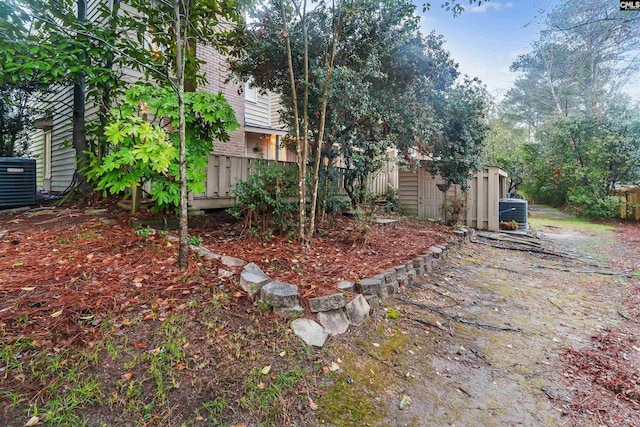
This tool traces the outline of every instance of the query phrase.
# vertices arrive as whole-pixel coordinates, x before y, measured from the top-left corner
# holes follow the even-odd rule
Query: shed
[[[498,167],[484,167],[468,184],[468,191],[464,192],[459,186],[452,185],[446,193],[447,199],[464,198],[466,211],[465,222],[468,227],[493,231],[499,231],[499,199],[506,197],[507,187],[507,172]],[[420,166],[412,170],[399,171],[399,183],[398,188],[400,212],[406,215],[416,216],[422,218],[443,218],[442,211],[443,194],[436,185],[445,182],[440,176],[433,177],[427,170],[425,161],[421,161]]]
[[[619,211],[620,218],[625,219],[629,219],[637,221],[640,221],[640,187],[629,187],[616,190],[615,194],[621,201]]]

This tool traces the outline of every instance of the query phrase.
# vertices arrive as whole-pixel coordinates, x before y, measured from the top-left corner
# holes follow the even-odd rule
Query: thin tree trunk
[[[180,270],[188,267],[188,256],[189,252],[188,237],[188,223],[186,169],[186,137],[185,114],[184,85],[185,80],[184,69],[183,35],[182,33],[183,27],[180,10],[181,0],[174,0],[174,12],[175,16],[174,29],[176,37],[176,72],[179,118],[179,140],[180,162],[180,210],[179,253],[178,262]],[[189,13],[185,11],[185,17]]]
[[[97,142],[96,153],[99,163],[102,163],[102,160],[105,154],[106,140],[104,133],[108,120],[108,116],[111,105],[111,85],[108,81],[102,89],[98,115],[99,121],[97,136]],[[115,61],[115,53],[111,52],[106,60],[105,67],[107,70],[112,71]],[[113,14],[121,0],[113,0],[111,23],[111,28],[115,33],[116,27],[115,18]]]
[[[84,195],[88,192],[89,188],[84,177],[84,170],[88,163],[89,158],[87,152],[89,148],[86,140],[85,117],[85,103],[86,87],[85,78],[83,73],[79,73],[74,84],[73,91],[72,133],[72,140],[76,155],[77,162],[78,190]],[[86,4],[86,0],[77,0],[77,16],[78,20],[83,20],[87,18]]]
[[[299,121],[297,93],[293,64],[290,40],[288,33],[288,28],[286,22],[286,17],[285,2],[281,2],[281,10],[283,22],[283,37],[285,42],[289,75],[291,90],[293,108],[294,124],[294,128],[296,140],[296,148],[298,172],[298,188],[299,210],[299,214],[298,237],[302,243],[305,237],[305,232],[306,214],[305,210],[306,206],[306,187],[305,183],[306,167],[306,151],[303,147],[301,139]]]
[[[315,229],[315,220],[318,195],[319,177],[319,168],[321,159],[326,119],[326,112],[328,100],[328,93],[330,80],[333,69],[338,37],[341,30],[342,17],[341,16],[341,4],[338,8],[338,18],[334,29],[331,50],[329,55],[328,64],[321,96],[321,101],[320,120],[318,136],[316,143],[316,151],[314,160],[313,179],[313,188],[311,205],[310,210],[310,218],[306,238],[307,242],[312,240]]]

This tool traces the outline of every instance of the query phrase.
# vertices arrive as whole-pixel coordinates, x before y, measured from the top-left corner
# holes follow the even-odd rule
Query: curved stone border
[[[299,319],[292,322],[292,329],[306,344],[315,346],[322,347],[328,337],[344,333],[352,326],[356,327],[362,325],[370,317],[372,310],[379,306],[379,302],[408,284],[417,277],[430,273],[440,261],[446,259],[449,246],[468,242],[474,231],[466,228],[461,228],[453,231],[454,239],[447,243],[432,246],[426,253],[415,257],[404,264],[393,267],[371,277],[361,279],[356,282],[342,281],[337,283],[336,287],[340,292],[328,295],[308,299],[310,311],[316,315],[317,321],[305,319],[305,327],[298,327]],[[273,305],[273,301],[279,301],[283,296],[278,294],[282,288],[291,295],[291,285],[284,286],[271,286],[267,284],[260,287],[260,294],[262,302],[272,307],[274,311],[284,314],[301,314],[303,310],[282,313],[289,308]],[[243,273],[250,267],[254,269],[255,264],[245,266]],[[316,323],[311,326],[309,322]]]
[[[404,264],[392,267],[383,272],[356,282],[342,281],[336,283],[337,293],[308,299],[309,310],[316,315],[318,322],[311,319],[298,319],[304,312],[304,308],[299,305],[297,286],[272,280],[254,263],[247,263],[240,259],[217,254],[201,246],[190,245],[190,248],[206,259],[220,260],[222,264],[228,267],[243,267],[240,277],[240,287],[252,296],[260,292],[260,300],[276,312],[287,317],[293,317],[292,330],[308,345],[322,347],[328,337],[341,334],[347,331],[350,326],[361,326],[370,316],[372,311],[378,307],[380,302],[407,285],[417,277],[430,273],[440,261],[446,259],[449,246],[469,242],[475,231],[464,227],[453,231],[453,238],[450,242],[432,246],[426,253],[415,257]],[[231,272],[220,269],[218,273],[221,277]],[[170,241],[178,241],[175,236],[166,236]]]

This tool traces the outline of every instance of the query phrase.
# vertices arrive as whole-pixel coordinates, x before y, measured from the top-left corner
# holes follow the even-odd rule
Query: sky
[[[430,0],[431,6],[429,11],[422,13],[424,1],[414,0],[418,11],[422,17],[421,28],[424,33],[435,31],[446,38],[445,48],[450,51],[454,60],[458,62],[461,73],[480,78],[486,84],[490,94],[499,98],[509,89],[516,78],[516,73],[509,72],[509,67],[520,54],[526,53],[534,41],[538,39],[539,31],[544,22],[544,16],[561,0],[492,0],[476,7],[465,6],[465,13],[455,18],[452,13],[441,8],[442,0]],[[460,3],[469,3],[464,0]]]

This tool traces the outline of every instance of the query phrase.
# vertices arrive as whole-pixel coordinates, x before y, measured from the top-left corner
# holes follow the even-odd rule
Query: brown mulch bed
[[[139,308],[144,316],[144,305],[155,301],[155,312],[166,311],[204,284],[216,280],[216,266],[212,261],[199,260],[184,271],[177,270],[176,247],[159,236],[139,236],[129,225],[128,215],[118,214],[115,224],[101,222],[96,216],[85,215],[80,211],[65,209],[29,216],[25,214],[2,218],[0,229],[9,231],[0,241],[0,329],[6,343],[24,336],[35,338],[38,345],[60,347],[75,346],[94,338],[103,315],[113,318]]]
[[[111,210],[108,215],[87,215],[82,209],[58,208],[52,210],[30,211],[14,214],[0,214],[0,231],[8,231],[0,240],[0,330],[6,343],[26,336],[45,347],[73,347],[97,339],[102,319],[126,318],[134,316],[161,317],[202,289],[222,285],[217,273],[220,266],[217,262],[193,257],[187,270],[179,271],[176,260],[177,247],[159,235],[139,236],[131,226],[129,214]],[[299,285],[304,297],[334,292],[338,280],[353,280],[379,273],[392,266],[405,263],[434,244],[448,240],[448,228],[413,219],[389,225],[359,225],[353,218],[339,217],[330,219],[319,231],[313,245],[305,247],[277,235],[268,240],[247,236],[239,225],[220,215],[193,219],[192,235],[201,235],[204,246],[213,251],[257,263],[272,279]],[[236,299],[246,297],[239,293],[234,283],[227,282],[223,284]]]
[[[192,233],[200,233],[207,248],[223,255],[231,255],[256,264],[274,280],[298,285],[306,297],[321,295],[335,291],[335,286],[340,279],[353,281],[381,273],[391,267],[406,263],[418,255],[425,254],[432,245],[448,241],[450,228],[416,219],[407,219],[388,225],[371,223],[364,226],[359,225],[352,217],[336,216],[327,221],[319,231],[311,246],[304,247],[284,236],[274,236],[267,239],[247,236],[240,237],[242,230],[236,225],[233,231],[224,228],[215,232],[205,229],[194,229]]]
[[[592,336],[589,345],[576,349],[568,349],[561,357],[566,367],[564,375],[568,384],[575,389],[574,397],[571,403],[565,404],[565,411],[576,419],[579,425],[586,419],[608,426],[633,426],[640,425],[640,361],[640,332],[637,327],[640,320],[640,286],[639,279],[635,277],[631,279],[634,286],[624,296],[624,310],[620,312],[620,323]],[[624,249],[612,255],[611,263],[616,267],[628,271],[640,271],[640,262],[638,258],[640,251],[640,224],[619,224],[615,230],[617,240],[621,243],[618,248]]]

